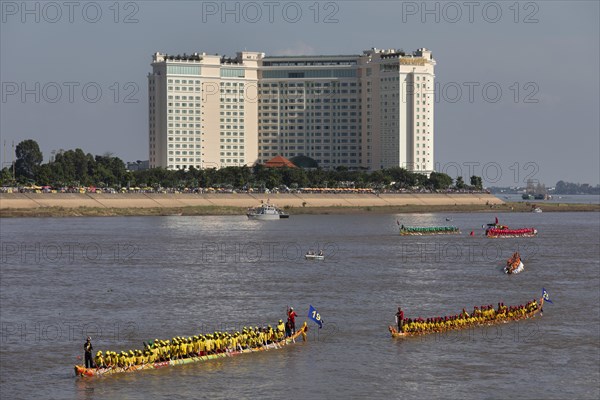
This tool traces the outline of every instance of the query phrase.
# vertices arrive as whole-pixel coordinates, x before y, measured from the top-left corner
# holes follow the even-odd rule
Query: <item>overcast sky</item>
[[[157,51],[171,54],[201,52],[233,56],[239,50],[260,51],[269,54],[358,54],[369,48],[401,48],[408,52],[423,47],[431,49],[436,60],[435,159],[439,171],[455,176],[483,175],[486,185],[523,185],[528,176],[552,187],[558,180],[599,184],[600,123],[599,1],[464,2],[360,1],[266,1],[248,2],[196,1],[66,2],[2,1],[0,72],[2,86],[0,133],[8,155],[11,143],[31,138],[38,141],[47,162],[52,150],[82,148],[86,153],[99,154],[110,152],[126,161],[148,160],[147,81],[152,54]],[[12,160],[1,151],[3,165]]]

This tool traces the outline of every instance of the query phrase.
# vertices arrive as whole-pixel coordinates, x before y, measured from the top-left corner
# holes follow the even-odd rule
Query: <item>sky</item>
[[[436,170],[453,176],[482,176],[486,186],[524,186],[529,178],[553,187],[558,180],[597,185],[600,181],[600,42],[600,1],[321,1],[70,1],[1,1],[0,78],[2,85],[0,108],[1,165],[12,162],[12,144],[29,138],[38,141],[46,162],[55,150],[80,148],[92,154],[112,153],[125,161],[148,160],[148,114],[147,79],[153,52],[175,54],[202,52],[232,56],[243,50],[263,52],[270,55],[359,54],[370,47],[404,49],[407,53],[426,46],[436,59],[435,152]]]

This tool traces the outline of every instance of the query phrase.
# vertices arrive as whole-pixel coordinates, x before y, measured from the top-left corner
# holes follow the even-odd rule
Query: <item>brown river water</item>
[[[338,398],[597,399],[600,395],[600,213],[532,213],[498,214],[501,223],[514,228],[535,226],[540,232],[536,238],[485,239],[481,225],[493,221],[494,215],[486,213],[291,216],[289,220],[257,222],[241,216],[203,217],[125,217],[41,219],[1,219],[0,290],[0,393],[3,399],[32,398],[77,399],[218,398]],[[291,304],[304,322],[310,304],[317,308],[325,322],[322,330],[309,320],[308,342],[277,350],[169,368],[97,378],[75,378],[72,365],[82,362],[84,338],[91,335],[94,350],[123,350],[142,347],[143,341],[277,323]],[[504,325],[405,339],[391,339],[387,329],[399,304],[410,318],[448,315],[483,304],[520,304],[540,296],[544,286],[554,304],[545,304],[543,317]],[[462,235],[399,237],[397,221],[406,225],[457,225]],[[522,255],[526,271],[510,277],[501,272],[506,260],[517,249]],[[325,250],[325,262],[306,261],[303,256],[308,250]]]

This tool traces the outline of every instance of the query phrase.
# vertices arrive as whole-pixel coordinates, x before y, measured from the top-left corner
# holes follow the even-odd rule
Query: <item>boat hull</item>
[[[103,368],[86,368],[82,365],[74,365],[75,375],[81,377],[92,377],[112,375],[122,373],[128,373],[174,366],[194,363],[235,356],[277,349],[288,345],[295,344],[297,339],[301,337],[304,342],[306,339],[306,333],[308,328],[306,321],[301,328],[293,335],[282,340],[262,347],[230,351],[202,356],[192,357],[182,359],[165,361],[127,367]]]
[[[533,228],[524,228],[522,229],[488,229],[486,232],[486,237],[491,238],[507,238],[528,237],[535,237],[538,233],[537,229]]]
[[[423,227],[406,227],[402,226],[400,229],[400,236],[415,236],[434,235],[438,235],[459,234],[460,232],[458,228],[453,226]]]
[[[422,236],[439,235],[460,234],[460,231],[450,231],[446,232],[442,231],[438,232],[405,232],[401,231],[400,234],[402,236]]]
[[[516,269],[512,270],[510,270],[508,266],[504,268],[504,272],[508,274],[517,274],[523,271],[524,269],[524,264],[521,262],[519,262],[519,264]]]
[[[249,213],[248,215],[247,213],[247,217],[252,220],[278,220],[282,218],[281,215],[277,214],[253,214]]]
[[[446,333],[451,331],[468,329],[474,327],[481,327],[497,325],[532,318],[538,315],[542,316],[542,310],[544,302],[542,297],[541,299],[538,308],[535,310],[517,317],[508,318],[501,318],[491,321],[486,321],[479,323],[474,323],[470,324],[437,331],[435,330],[419,332],[400,332],[393,326],[388,326],[388,330],[393,338],[404,338],[427,335],[437,333]]]
[[[325,257],[324,256],[316,255],[311,255],[307,254],[306,256],[305,254],[305,259],[312,260],[324,260]]]
[[[536,234],[504,234],[500,235],[486,235],[486,237],[491,238],[522,238],[520,237],[528,238],[535,237],[538,235]]]

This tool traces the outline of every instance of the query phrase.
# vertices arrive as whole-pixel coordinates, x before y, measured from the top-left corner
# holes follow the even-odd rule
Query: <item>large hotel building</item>
[[[428,173],[433,172],[434,120],[434,60],[430,51],[424,48],[408,54],[400,50],[370,49],[360,55],[270,56],[255,52],[241,52],[234,58],[198,53],[174,56],[158,53],[154,54],[149,81],[149,153],[150,167],[163,167],[168,169],[215,168],[263,163],[277,155],[289,158],[302,155],[314,159],[321,168],[328,169],[343,166],[353,169],[373,170],[398,166],[417,172]]]

